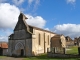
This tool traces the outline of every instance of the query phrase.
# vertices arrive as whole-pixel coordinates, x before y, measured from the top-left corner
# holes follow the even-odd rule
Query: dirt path
[[[23,60],[23,58],[19,58],[9,57],[3,57],[5,58],[0,58],[0,60]]]

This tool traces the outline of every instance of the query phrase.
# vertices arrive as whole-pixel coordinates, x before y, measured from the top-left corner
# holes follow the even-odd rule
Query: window
[[[41,39],[40,35],[40,33],[38,38],[39,40],[38,44],[39,42],[39,46],[41,43],[40,39],[41,41],[40,37]]]
[[[49,44],[49,34],[48,36],[48,46]]]

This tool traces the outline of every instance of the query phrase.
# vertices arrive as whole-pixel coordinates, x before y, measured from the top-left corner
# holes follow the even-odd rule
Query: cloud
[[[13,3],[18,6],[19,5],[20,5],[25,1],[23,0],[13,0]]]
[[[40,0],[28,0],[28,3],[30,6],[33,2],[36,6],[37,5],[40,3]]]
[[[0,42],[8,42],[8,37],[6,36],[0,36]]]
[[[8,40],[8,38],[7,40],[8,36],[12,33],[12,31],[10,32],[9,33],[10,29],[14,29],[15,26],[18,20],[18,15],[19,17],[20,12],[19,8],[14,5],[12,5],[8,3],[1,3],[0,6],[0,40],[6,40],[4,41]],[[25,14],[28,18],[28,20],[26,20],[29,25],[31,25],[36,26],[40,28],[44,28],[46,21],[40,16],[35,16],[35,17],[31,15],[27,14]],[[7,31],[7,29],[8,29],[8,30]],[[4,31],[1,31],[2,30]],[[4,33],[1,33],[2,32]],[[3,34],[5,35],[2,35]],[[6,37],[7,37],[7,38],[6,38]],[[5,39],[4,39],[4,38],[5,38]]]
[[[50,29],[48,28],[46,28],[44,29],[50,31]]]
[[[40,3],[40,0],[28,0],[28,4],[29,6],[28,6],[30,8],[30,6],[32,7],[33,6],[33,11],[35,11],[38,7]],[[32,5],[32,6],[31,5]]]
[[[20,12],[20,11],[16,6],[8,4],[9,3],[1,3],[0,6],[0,28],[14,28],[15,25],[18,19],[17,19]]]
[[[40,0],[36,0],[35,3],[34,7],[34,11],[37,10],[38,6],[39,6]]]
[[[60,34],[64,34],[66,36],[70,36],[72,38],[80,36],[80,24],[61,24],[63,25],[58,25],[54,26],[53,31]]]
[[[14,28],[18,20],[18,17],[20,13],[20,11],[16,6],[8,4],[9,3],[4,3],[0,4],[0,28],[5,28],[3,29],[7,28],[5,29],[10,28]],[[26,14],[25,14],[28,18],[27,23],[28,21],[28,24],[36,26],[42,28],[45,26],[45,22],[46,22],[41,16],[37,16],[33,17],[32,15]]]
[[[40,16],[32,17],[34,16],[26,15],[28,18],[29,19],[25,21],[30,25],[32,25],[40,28],[44,28],[46,21]]]
[[[11,33],[12,33],[14,32],[8,29],[5,30],[1,29],[0,30],[0,42],[3,41],[4,42],[8,42],[8,38]]]
[[[67,3],[73,4],[77,1],[75,0],[65,0],[67,1]]]
[[[31,5],[34,0],[28,0],[28,4]]]

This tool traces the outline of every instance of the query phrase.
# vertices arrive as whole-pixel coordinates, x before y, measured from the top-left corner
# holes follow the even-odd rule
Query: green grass
[[[43,56],[31,57],[24,58],[24,60],[80,60],[80,58],[52,58],[45,56],[47,55],[41,55]]]
[[[7,56],[0,56],[0,58],[5,58]]]
[[[47,55],[45,53],[44,55],[33,57],[27,57],[23,58],[22,56],[23,60],[80,60],[80,58],[51,58],[47,57]],[[8,56],[0,56],[0,58],[5,58],[5,60],[6,60],[6,57]],[[18,57],[17,56],[17,58],[18,58]],[[20,58],[21,58],[21,57],[20,56]]]
[[[47,57],[47,54],[43,54],[43,55],[35,57],[29,57],[23,59],[25,60],[80,60],[80,58],[51,58]],[[69,50],[65,53],[70,54],[78,54],[78,47],[76,46],[72,46],[74,47],[70,47],[68,48],[72,50]]]
[[[73,46],[68,49],[72,49],[65,52],[68,54],[78,54],[78,47],[77,46]]]
[[[39,56],[33,57],[29,57],[23,59],[25,60],[80,60],[80,58],[55,58],[47,57],[47,54],[44,54]]]

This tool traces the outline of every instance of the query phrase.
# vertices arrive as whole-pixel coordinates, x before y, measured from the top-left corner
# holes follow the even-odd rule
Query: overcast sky
[[[66,36],[70,36],[72,38],[80,36],[80,21],[79,23],[80,19],[80,0],[0,0],[0,41],[8,41],[8,37],[12,32],[13,34],[13,30],[18,20],[18,17],[20,13],[20,11],[24,13],[28,19],[28,20],[25,21],[30,25],[31,25],[44,29],[52,31],[59,34],[64,34]]]

